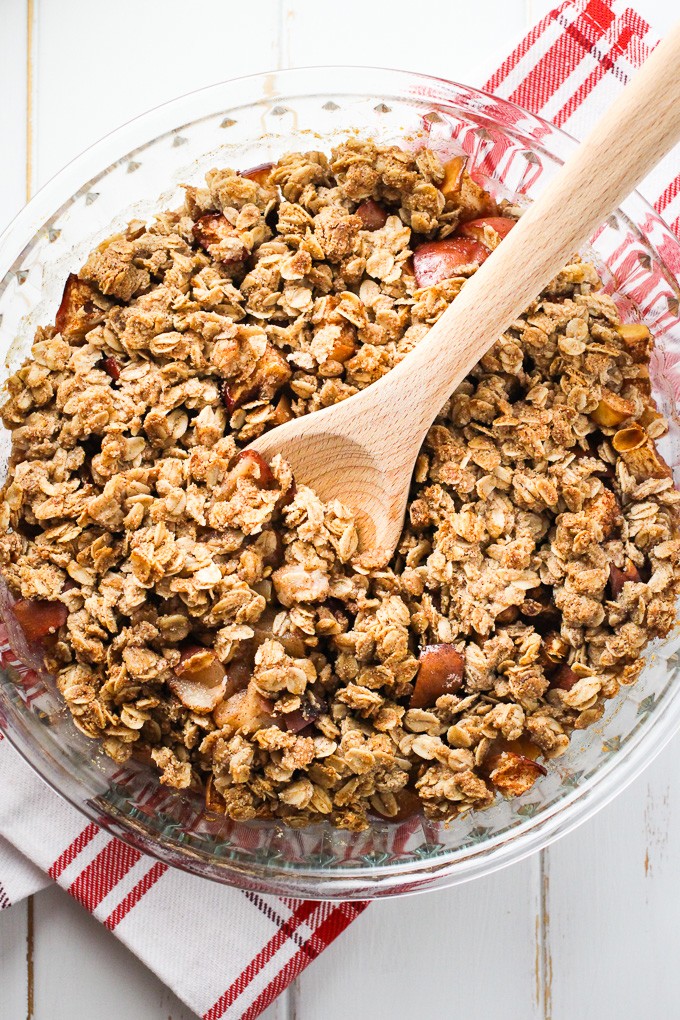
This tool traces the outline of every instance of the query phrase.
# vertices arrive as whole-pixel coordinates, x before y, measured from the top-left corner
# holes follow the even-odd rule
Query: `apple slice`
[[[182,652],[180,661],[174,670],[174,675],[167,684],[185,708],[200,714],[206,714],[212,711],[223,698],[227,684],[225,669],[217,658],[213,650],[197,645],[187,646]]]
[[[470,238],[457,237],[436,241],[428,242],[418,247],[413,254],[413,265],[417,286],[420,288],[432,286],[457,275],[462,266],[481,265],[492,252],[483,244]]]
[[[625,349],[630,355],[634,363],[643,364],[648,361],[654,341],[649,329],[644,325],[637,323],[622,323],[615,327],[624,344]]]
[[[406,820],[422,812],[422,803],[418,795],[408,788],[404,788],[394,794],[397,804],[397,812],[392,815],[388,815],[381,812],[378,808],[372,807],[372,810],[380,817],[392,822],[398,823]]]
[[[119,379],[121,371],[121,366],[115,357],[111,356],[107,356],[102,359],[101,363],[101,367],[111,378],[114,382]]]
[[[269,606],[257,622],[252,625],[254,632],[253,642],[255,649],[268,640],[278,641],[283,647],[287,654],[294,658],[302,658],[307,656],[307,649],[303,639],[299,633],[288,633],[281,635],[275,633],[273,629],[274,620],[278,614],[276,609]]]
[[[237,408],[255,398],[257,393],[257,387],[250,382],[250,380],[244,383],[223,380],[220,386],[220,393],[223,405],[230,417]]]
[[[292,372],[287,360],[283,353],[269,343],[259,361],[253,377],[258,389],[258,395],[260,399],[270,400],[291,377]]]
[[[195,241],[204,249],[209,250],[211,246],[216,245],[228,238],[232,238],[235,234],[234,228],[221,213],[207,213],[194,222],[192,233]]]
[[[233,249],[233,254],[226,258],[221,247],[222,243],[227,241],[234,242],[238,235],[235,229],[221,213],[208,213],[197,220],[193,227],[193,237],[196,242],[218,261],[230,266],[243,262],[247,258],[249,253],[245,245],[238,243],[234,246],[231,242],[228,249]]]
[[[497,234],[501,240],[505,237],[516,224],[516,220],[509,217],[485,217],[466,222],[459,229],[458,233],[462,236],[478,241],[483,244],[485,243],[485,228],[490,228]]]
[[[410,708],[425,708],[434,705],[438,698],[446,694],[454,694],[463,686],[464,658],[453,644],[443,644],[424,646],[419,653],[420,667],[410,701]]]
[[[218,727],[229,727],[235,731],[239,731],[247,735],[251,735],[260,729],[274,725],[273,703],[261,695],[252,685],[248,688],[233,695],[216,706],[213,711],[213,719]]]
[[[252,675],[252,662],[245,657],[241,657],[231,661],[224,667],[226,682],[224,689],[223,698],[226,699],[239,692],[246,689]]]
[[[459,155],[444,164],[444,179],[439,187],[445,198],[447,208],[456,208],[462,221],[471,221],[484,216],[496,216],[498,211],[495,201],[488,191],[480,184],[474,178],[466,169],[468,157]]]
[[[317,716],[307,713],[305,705],[299,709],[281,714],[280,721],[284,724],[287,731],[296,734],[302,732],[311,725]]]
[[[384,207],[373,200],[369,199],[361,203],[356,210],[356,214],[361,219],[363,228],[370,231],[374,231],[380,229],[386,225],[388,215]]]
[[[313,686],[308,688],[303,697],[300,709],[290,712],[280,714],[278,721],[282,722],[289,732],[297,733],[307,728],[324,713],[329,709],[323,686],[317,681]]]
[[[53,635],[65,624],[68,617],[68,610],[62,602],[37,599],[22,599],[13,604],[12,610],[21,627],[27,641],[41,643]]]
[[[444,179],[440,185],[440,189],[447,201],[453,201],[459,196],[463,179],[463,175],[467,161],[468,156],[458,155],[453,158],[444,164]]]
[[[268,162],[253,167],[243,171],[238,171],[239,175],[244,178],[254,181],[262,186],[266,186],[272,169],[275,164]]]
[[[591,419],[603,427],[612,427],[618,425],[635,413],[635,405],[615,392],[603,387],[600,401],[597,406],[590,414]]]
[[[355,341],[355,337],[353,329],[347,322],[341,324],[340,335],[334,340],[332,349],[329,355],[329,359],[343,364],[357,353],[358,347]]]
[[[504,738],[499,738],[493,742],[490,751],[508,751],[530,759],[534,761],[543,754],[540,747],[532,741],[530,737],[523,733],[519,738],[512,740],[508,740]]]
[[[83,336],[97,325],[103,321],[109,302],[105,302],[94,288],[74,274],[69,274],[64,289],[61,302],[55,318],[55,325],[58,331],[67,337],[72,336]],[[94,303],[96,298],[105,307],[99,307]]]
[[[305,700],[300,709],[281,714],[280,720],[289,732],[298,733],[308,728],[321,714],[321,710],[317,707],[313,706],[309,701]]]
[[[538,777],[547,774],[547,769],[542,765],[528,756],[505,750],[496,751],[492,749],[484,760],[482,770],[496,789],[504,795],[510,797],[520,796],[531,788]]]
[[[623,454],[640,448],[646,445],[648,437],[644,428],[637,422],[633,422],[632,424],[621,429],[616,432],[611,440],[612,446],[617,453]]]
[[[221,383],[220,391],[223,403],[230,416],[239,407],[248,402],[255,399],[271,400],[292,375],[290,367],[284,355],[271,345],[267,346],[254,371],[247,379],[241,381],[225,380]]]
[[[569,644],[555,631],[546,633],[542,640],[542,646],[540,656],[540,661],[546,670],[550,670],[555,669],[563,663],[564,659],[568,656],[570,648]]]
[[[565,664],[560,665],[551,678],[550,683],[550,687],[554,689],[556,688],[567,692],[571,690],[580,679],[573,670]]]
[[[624,450],[620,455],[628,470],[638,482],[646,481],[651,478],[660,479],[668,477],[672,479],[672,470],[665,460],[658,451],[651,440],[647,440],[645,444],[634,449]]]
[[[206,811],[215,814],[224,815],[226,812],[226,803],[223,797],[217,790],[214,783],[214,778],[211,774],[206,782],[205,793],[205,801]]]
[[[172,677],[168,682],[168,686],[184,707],[195,713],[204,715],[208,714],[223,700],[225,687],[224,673],[221,682],[211,686],[206,685],[200,678],[190,676]]]
[[[276,426],[284,424],[293,419],[294,416],[291,405],[291,400],[288,394],[283,393],[280,397],[275,407],[275,412],[273,421]]]
[[[626,582],[641,582],[641,576],[637,568],[630,559],[626,559],[623,570],[619,568],[612,563],[609,569],[609,583],[611,591],[611,596],[614,600],[618,598]]]
[[[269,466],[261,455],[253,450],[246,449],[239,452],[232,461],[226,483],[230,491],[234,491],[239,480],[249,478],[261,489],[270,489],[276,486],[276,480]]]
[[[219,663],[213,650],[202,645],[187,645],[181,652],[180,661],[174,670],[177,675],[197,676],[208,678],[208,671],[213,670],[217,662],[220,673],[219,679],[223,679],[224,673],[223,667]]]

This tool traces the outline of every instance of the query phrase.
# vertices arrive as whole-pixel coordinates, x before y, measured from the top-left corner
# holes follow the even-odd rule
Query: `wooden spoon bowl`
[[[258,439],[251,447],[268,459],[278,452],[289,461],[298,480],[312,486],[323,500],[338,498],[356,513],[362,550],[393,551],[401,533],[414,464],[427,431],[447,399],[483,355],[579,249],[602,222],[680,138],[680,24],[662,42],[591,133],[493,253],[466,282],[458,296],[414,350],[380,380],[348,400],[282,425]]]

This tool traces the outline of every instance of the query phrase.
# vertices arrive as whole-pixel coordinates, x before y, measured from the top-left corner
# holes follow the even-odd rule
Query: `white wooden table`
[[[266,1020],[327,1020],[477,1016],[510,1020],[632,1020],[652,1016],[667,1020],[680,1017],[680,872],[680,737],[676,739],[638,781],[594,820],[541,855],[478,882],[443,892],[373,905],[265,1014]],[[476,83],[518,36],[558,0],[394,0],[390,5],[361,0],[326,5],[322,0],[258,0],[240,5],[223,0],[0,0],[0,229],[38,186],[90,143],[133,116],[174,96],[228,77],[292,65],[346,63],[403,67]],[[0,1017],[4,1020],[191,1020],[192,1015],[146,968],[64,893],[54,887],[0,915]],[[676,0],[634,0],[638,10],[662,32],[672,23]]]

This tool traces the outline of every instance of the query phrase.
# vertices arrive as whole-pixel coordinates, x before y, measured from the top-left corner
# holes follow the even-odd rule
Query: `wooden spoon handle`
[[[663,40],[591,132],[492,255],[466,283],[461,292],[419,345],[390,375],[398,391],[394,397],[409,398],[410,424],[423,435],[441,406],[488,349],[551,280],[612,211],[680,138],[680,22]]]

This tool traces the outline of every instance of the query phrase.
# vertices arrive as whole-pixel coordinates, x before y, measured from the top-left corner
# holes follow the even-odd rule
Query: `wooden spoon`
[[[414,464],[430,425],[450,395],[489,348],[658,161],[680,138],[680,27],[679,23],[650,57],[593,130],[500,245],[465,284],[459,294],[418,346],[384,377],[348,400],[279,426],[256,440],[251,447],[267,459],[279,452],[289,461],[298,480],[312,486],[323,500],[338,498],[356,513],[362,550],[394,550],[400,536]]]

